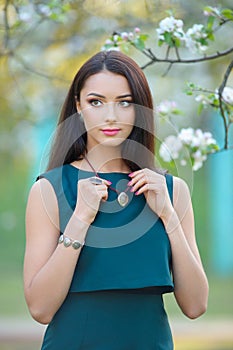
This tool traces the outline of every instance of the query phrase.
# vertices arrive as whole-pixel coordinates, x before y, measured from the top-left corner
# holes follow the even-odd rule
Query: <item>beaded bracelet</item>
[[[85,242],[82,243],[77,240],[74,240],[66,236],[62,235],[60,235],[58,242],[59,244],[64,243],[62,244],[66,247],[72,246],[75,250],[79,249],[79,248],[84,246]]]

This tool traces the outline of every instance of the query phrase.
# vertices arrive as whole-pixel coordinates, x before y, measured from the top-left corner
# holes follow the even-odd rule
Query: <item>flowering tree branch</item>
[[[221,52],[216,52],[215,54],[209,55],[205,55],[202,57],[186,59],[178,58],[174,59],[166,57],[164,58],[159,58],[153,54],[153,56],[150,61],[140,67],[144,70],[149,66],[156,63],[169,63],[170,65],[179,64],[189,64],[194,63],[192,64],[198,63],[202,63],[200,62],[215,60],[222,57],[226,56],[232,53],[233,53],[233,47],[230,48]],[[145,49],[144,51],[140,51],[144,54],[145,54]],[[150,51],[151,53],[151,49],[146,49]]]
[[[226,151],[229,147],[228,142],[229,129],[232,122],[231,118],[230,117],[228,121],[227,119],[226,112],[224,108],[223,102],[223,98],[224,88],[226,87],[227,81],[231,72],[233,68],[233,60],[232,60],[227,68],[222,82],[218,90],[219,98],[219,103],[220,113],[223,119],[224,126],[225,132],[225,136],[224,149],[226,149]]]
[[[209,42],[215,40],[215,32],[221,28],[228,22],[233,22],[233,10],[229,9],[221,9],[209,6],[204,8],[204,13],[208,18],[206,24],[195,24],[185,32],[183,28],[183,21],[175,18],[171,15],[162,20],[156,30],[158,37],[158,46],[166,45],[165,57],[159,57],[154,53],[152,49],[146,47],[147,34],[142,34],[139,28],[135,28],[133,32],[114,32],[106,41],[102,49],[105,50],[122,50],[128,53],[130,45],[138,50],[150,60],[140,68],[145,69],[153,64],[162,63],[168,63],[168,67],[163,76],[169,72],[173,65],[178,64],[194,64],[208,61],[212,61],[230,55],[233,51],[233,47],[208,55],[204,52],[208,49]],[[229,144],[229,130],[232,123],[233,125],[233,89],[226,86],[230,74],[233,68],[233,59],[229,64],[219,88],[214,91],[210,91],[202,88],[192,83],[189,83],[187,92],[188,96],[197,93],[196,100],[200,102],[198,110],[200,114],[202,109],[209,106],[215,109],[220,115],[223,121],[224,129],[224,145],[221,150],[211,133],[207,132],[202,132],[200,129],[194,130],[190,128],[179,131],[175,125],[177,136],[170,135],[165,139],[160,148],[159,154],[163,160],[172,164],[179,159],[180,163],[183,165],[187,164],[187,151],[194,170],[198,170],[203,164],[209,154],[232,148]],[[171,122],[172,115],[181,113],[172,102],[166,101],[159,105],[157,111],[159,116],[167,119]],[[181,48],[187,49],[193,53],[198,53],[202,55],[194,58],[182,58]],[[174,55],[171,55],[173,49]]]

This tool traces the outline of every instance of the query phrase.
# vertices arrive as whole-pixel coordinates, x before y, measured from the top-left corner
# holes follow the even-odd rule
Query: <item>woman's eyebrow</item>
[[[106,98],[105,99],[107,98],[103,95],[93,92],[90,93],[86,96],[94,96],[102,98]],[[123,94],[116,97],[116,99],[119,99],[128,97],[132,97],[132,95],[128,93],[127,94]]]
[[[106,97],[102,95],[97,93],[92,92],[87,95],[88,96],[94,96],[103,98],[107,98]]]
[[[130,94],[125,94],[118,96],[115,98],[119,99],[128,97],[132,97],[132,95]]]

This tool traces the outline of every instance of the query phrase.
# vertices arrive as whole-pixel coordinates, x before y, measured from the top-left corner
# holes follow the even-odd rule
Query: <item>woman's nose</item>
[[[111,102],[106,105],[105,117],[105,121],[109,121],[113,122],[111,121],[116,121],[117,117],[116,104],[113,102]]]

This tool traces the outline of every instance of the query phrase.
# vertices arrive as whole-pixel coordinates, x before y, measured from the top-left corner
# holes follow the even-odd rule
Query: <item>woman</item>
[[[97,53],[84,64],[75,76],[63,107],[50,157],[47,172],[41,175],[30,191],[26,214],[26,244],[24,278],[26,300],[32,316],[40,323],[48,325],[41,349],[128,350],[173,350],[173,343],[169,325],[163,305],[162,294],[173,291],[178,304],[184,314],[190,318],[196,318],[205,312],[208,298],[208,283],[202,265],[195,239],[193,214],[189,191],[184,181],[155,169],[154,162],[154,137],[153,104],[148,84],[142,71],[132,59],[119,52],[111,51]]]

